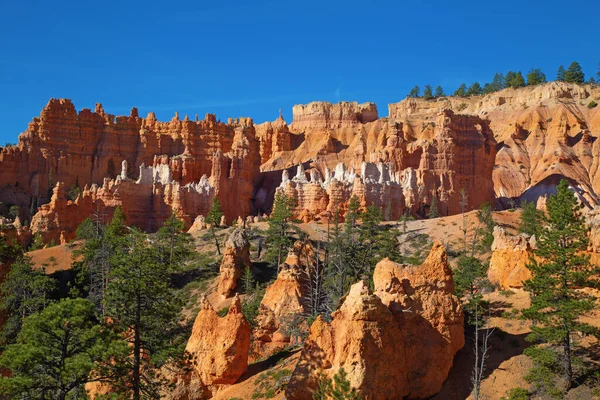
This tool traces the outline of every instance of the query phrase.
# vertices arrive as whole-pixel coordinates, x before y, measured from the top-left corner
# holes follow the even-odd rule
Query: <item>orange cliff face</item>
[[[407,99],[389,106],[390,118],[399,119],[410,118],[423,120],[443,110],[450,110],[487,119],[498,145],[493,177],[495,196],[505,208],[510,199],[534,201],[540,196],[554,193],[555,187],[563,176],[568,178],[583,202],[591,208],[599,203],[598,193],[600,189],[599,158],[600,151],[597,139],[600,134],[600,107],[588,107],[591,101],[600,98],[600,86],[570,84],[562,82],[551,82],[546,84],[516,89],[507,89],[487,95],[464,98],[449,97],[428,101],[421,99]]]
[[[241,212],[250,214],[249,200],[253,190],[252,181],[257,174],[260,166],[259,145],[256,139],[252,120],[247,118],[231,120],[226,124],[217,121],[214,115],[208,114],[203,121],[190,121],[187,116],[181,121],[177,115],[169,122],[158,122],[153,113],[149,113],[147,118],[140,118],[135,107],[129,116],[115,116],[105,113],[101,105],[97,105],[95,111],[83,109],[78,114],[70,100],[63,99],[51,99],[39,116],[30,123],[27,130],[20,135],[18,146],[3,149],[0,153],[0,187],[18,187],[19,196],[14,195],[22,209],[29,210],[32,202],[34,206],[48,201],[54,185],[61,181],[67,189],[76,184],[80,186],[102,185],[105,178],[114,179],[117,175],[122,161],[127,161],[127,174],[135,176],[141,165],[149,166],[164,164],[170,166],[172,180],[182,185],[197,183],[204,175],[213,177],[215,194],[222,201],[224,213],[231,221]],[[0,192],[0,202],[7,194],[3,188]],[[246,200],[232,205],[231,198]]]
[[[298,147],[287,152],[276,153],[260,167],[264,172],[282,170],[281,184],[277,189],[296,199],[296,216],[306,220],[334,214],[338,210],[344,210],[353,194],[358,197],[363,207],[374,205],[382,208],[385,220],[398,219],[407,209],[413,214],[426,215],[435,196],[441,216],[460,212],[462,188],[468,193],[468,209],[479,207],[483,202],[494,202],[492,176],[496,151],[496,143],[487,121],[478,117],[460,115],[448,110],[443,110],[424,121],[411,119],[395,120],[389,118],[363,123],[360,119],[334,125],[341,128],[330,128],[332,124],[326,120],[316,124],[314,115],[310,124],[302,122],[305,139]],[[297,165],[292,179],[289,167]],[[298,126],[295,115],[291,128]],[[299,115],[300,121],[305,121],[304,115]]]
[[[417,216],[426,216],[435,197],[439,215],[460,213],[463,189],[470,210],[488,201],[501,207],[513,200],[533,200],[552,192],[561,177],[567,177],[583,202],[591,208],[600,202],[596,193],[600,188],[598,136],[600,124],[600,107],[588,109],[589,100],[600,97],[600,87],[552,82],[546,84],[467,98],[407,99],[389,106],[389,117],[379,118],[375,104],[313,102],[293,107],[293,121],[289,126],[281,116],[274,121],[256,125],[249,118],[231,119],[225,124],[209,113],[203,121],[175,116],[170,122],[158,122],[153,113],[142,119],[134,108],[128,117],[106,114],[99,104],[94,111],[83,109],[78,114],[70,100],[52,99],[20,137],[18,145],[0,149],[0,200],[5,208],[13,204],[20,206],[22,221],[32,220],[28,210],[37,211],[37,206],[48,202],[56,182],[63,182],[65,195],[40,211],[47,215],[68,209],[66,193],[72,185],[105,188],[104,178],[111,178],[113,191],[104,190],[101,197],[104,203],[127,208],[136,215],[130,219],[145,229],[155,229],[162,223],[163,214],[175,211],[191,225],[195,218],[206,213],[214,197],[220,198],[228,224],[236,219],[270,212],[275,192],[279,189],[296,200],[295,216],[305,221],[331,217],[337,211],[344,212],[351,196],[357,195],[363,208],[373,204],[383,209],[384,219],[395,219],[407,212]],[[134,182],[140,181],[139,167],[169,168],[169,180],[146,181],[147,187],[134,186],[128,181],[117,182],[121,161],[127,161],[125,174]],[[37,223],[42,229],[61,229],[62,220],[54,218],[55,224]],[[78,215],[86,215],[92,209],[78,205]],[[210,186],[201,197],[193,186]]]

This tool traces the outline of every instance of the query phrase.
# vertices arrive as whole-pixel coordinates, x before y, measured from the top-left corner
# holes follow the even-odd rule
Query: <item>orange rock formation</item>
[[[241,228],[237,228],[231,234],[227,241],[223,257],[220,268],[220,278],[217,291],[221,295],[227,298],[232,296],[238,286],[238,282],[245,268],[250,268],[251,264],[250,259],[250,246],[245,229]]]
[[[354,285],[338,310],[332,314],[333,321],[329,324],[318,318],[312,325],[299,362],[293,373],[286,393],[289,399],[309,399],[322,373],[330,378],[342,368],[347,372],[351,386],[357,389],[364,398],[374,399],[409,398],[427,398],[439,391],[452,365],[454,355],[464,345],[463,316],[459,301],[453,294],[454,284],[444,248],[440,243],[435,243],[425,262],[420,266],[400,265],[385,259],[378,263],[374,272],[375,291],[372,295],[363,281]]]
[[[248,352],[250,347],[251,327],[241,312],[241,303],[237,295],[233,300],[226,317],[220,318],[206,298],[203,299],[202,308],[195,320],[191,335],[186,346],[186,352],[191,356],[193,368],[192,374],[181,379],[181,383],[188,383],[183,387],[188,387],[190,392],[201,394],[198,388],[202,387],[206,395],[211,395],[229,385],[235,383],[246,370],[248,363]],[[182,398],[199,399],[204,397],[181,397]]]
[[[285,261],[279,268],[277,279],[267,288],[260,305],[257,319],[258,325],[254,333],[256,340],[257,351],[264,352],[262,347],[268,347],[270,351],[281,347],[290,342],[290,335],[285,326],[290,323],[294,315],[304,315],[307,311],[308,294],[307,279],[309,272],[307,266],[315,262],[315,253],[310,245],[301,241],[296,241]]]
[[[363,207],[373,204],[383,208],[385,219],[395,219],[407,209],[413,214],[426,215],[432,200],[436,196],[440,215],[460,212],[462,188],[467,192],[467,209],[478,208],[485,200],[507,206],[510,200],[535,200],[540,196],[552,193],[560,177],[567,177],[581,200],[591,208],[600,203],[599,145],[600,107],[588,108],[590,101],[600,96],[600,87],[553,82],[546,84],[467,98],[407,99],[389,106],[389,117],[379,119],[375,104],[313,102],[293,107],[293,122],[288,126],[281,116],[274,121],[255,126],[250,118],[241,118],[222,123],[209,113],[203,121],[175,118],[168,122],[158,122],[152,113],[141,119],[134,108],[129,116],[116,117],[106,113],[99,104],[94,111],[83,109],[78,114],[70,100],[52,99],[21,136],[18,145],[0,149],[0,211],[13,204],[21,206],[21,220],[32,220],[29,211],[50,200],[50,187],[62,181],[65,191],[73,185],[105,187],[104,178],[113,179],[115,190],[89,196],[102,197],[102,202],[122,205],[138,215],[127,219],[145,229],[155,229],[162,223],[162,216],[176,210],[191,226],[198,215],[204,215],[213,197],[220,198],[227,222],[270,211],[276,188],[296,199],[295,216],[306,221],[329,216],[338,209],[343,212],[351,195],[357,195]],[[140,181],[139,169],[142,165],[157,169],[168,167],[170,180],[147,181],[144,189],[128,184],[117,185],[118,164],[126,160],[124,175]],[[64,195],[52,203],[57,212],[45,208],[37,229],[63,230],[68,240],[72,226],[64,226],[59,211],[69,208]],[[95,207],[70,207],[81,216],[97,211],[98,203]],[[200,184],[208,190],[198,197],[196,186]],[[61,234],[42,231],[45,237],[59,238]],[[127,202],[131,194],[136,194],[135,201]]]
[[[504,228],[497,226],[494,229],[494,240],[492,246],[492,255],[488,272],[488,277],[491,282],[498,285],[502,288],[521,288],[524,281],[531,278],[531,273],[526,266],[529,262],[534,250],[536,249],[536,243],[535,236],[529,237],[523,234],[514,236],[507,233]]]

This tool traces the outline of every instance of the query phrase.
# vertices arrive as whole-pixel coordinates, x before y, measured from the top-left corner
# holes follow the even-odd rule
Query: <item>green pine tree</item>
[[[420,90],[419,86],[415,86],[410,92],[408,96],[408,97],[412,98],[416,98],[420,97]]]
[[[0,309],[6,313],[6,321],[2,329],[2,343],[13,343],[22,326],[23,321],[29,316],[43,309],[50,303],[52,293],[56,287],[56,282],[45,274],[43,270],[38,269],[34,269],[30,258],[24,257],[13,263],[4,281],[0,286]]]
[[[16,343],[8,346],[0,358],[0,366],[11,370],[11,375],[0,377],[0,397],[14,399],[50,400],[82,399],[86,398],[84,386],[87,382],[109,379],[111,375],[105,375],[101,372],[114,356],[128,353],[127,346],[119,345],[113,332],[103,328],[95,319],[93,304],[84,299],[63,299],[28,317],[24,321]]]
[[[564,82],[565,80],[565,73],[566,73],[565,69],[563,65],[560,65],[557,72],[556,79],[557,81],[561,81]]]
[[[295,201],[292,198],[281,192],[277,192],[275,198],[272,212],[268,220],[268,226],[266,238],[266,242],[269,248],[267,258],[269,261],[277,263],[277,271],[283,261],[288,249],[293,243],[291,235],[289,231],[292,226],[292,209]]]
[[[536,69],[531,69],[527,75],[527,85],[536,85],[546,83],[546,75],[538,68],[534,68]]]
[[[361,398],[360,394],[353,388],[348,380],[347,375],[343,367],[334,375],[332,379],[322,378],[321,379],[317,388],[313,394],[313,400],[360,400]]]
[[[575,374],[573,367],[575,359],[574,351],[577,346],[576,333],[591,334],[600,338],[600,330],[582,321],[581,317],[593,310],[597,304],[596,298],[579,289],[587,287],[597,287],[599,283],[592,277],[600,275],[600,268],[589,264],[589,257],[584,253],[587,249],[589,240],[587,235],[588,231],[580,206],[574,194],[570,191],[566,180],[562,180],[557,187],[557,193],[547,200],[547,215],[544,228],[540,232],[534,256],[527,265],[533,277],[525,282],[524,287],[531,295],[531,306],[523,311],[523,316],[533,321],[531,333],[526,339],[540,345],[529,348],[525,352],[533,359],[534,365],[527,378],[539,388],[547,390],[555,394],[559,384],[555,378],[557,374],[563,378],[565,383],[562,389],[567,390],[574,384]]]
[[[210,230],[216,245],[218,254],[221,254],[220,250],[220,246],[218,238],[216,234],[216,228],[220,226],[223,215],[221,204],[218,198],[215,197],[212,204],[210,209],[206,217],[205,222],[210,225]]]
[[[71,295],[78,297],[87,297],[97,308],[98,312],[103,319],[106,315],[105,295],[110,281],[111,271],[115,263],[114,255],[124,251],[126,246],[125,237],[129,231],[126,224],[125,216],[121,208],[117,207],[114,212],[111,222],[105,226],[100,222],[100,216],[86,219],[77,229],[78,238],[85,239],[84,245],[73,253],[78,257],[82,257],[80,261],[76,261],[73,266],[76,276],[75,282],[71,284]]]
[[[467,87],[465,83],[464,83],[459,86],[459,88],[454,92],[454,96],[459,97],[466,97],[467,95]]]
[[[477,82],[475,82],[468,88],[467,93],[468,96],[478,95],[482,93],[482,89],[480,84]]]
[[[428,213],[428,216],[430,219],[439,217],[437,202],[437,197],[434,192],[434,196],[433,194],[432,198]]]
[[[585,76],[582,69],[581,65],[577,62],[573,62],[565,72],[564,77],[564,81],[570,83],[583,84],[585,81]]]
[[[494,76],[491,86],[494,92],[495,91],[499,91],[505,88],[505,82],[504,75],[501,73],[496,73]]]
[[[161,261],[169,264],[169,271],[173,272],[181,269],[182,263],[190,257],[194,249],[193,240],[189,234],[185,232],[185,225],[183,221],[178,219],[173,212],[158,231],[156,237],[157,237],[156,246],[161,256]]]
[[[472,255],[474,255],[476,248],[484,252],[490,250],[492,244],[494,239],[493,234],[495,223],[493,219],[493,211],[489,202],[486,202],[481,205],[476,214],[479,224],[478,228],[476,230],[476,238],[480,238],[480,244],[473,240]]]
[[[428,84],[428,85],[425,86],[424,91],[423,98],[426,100],[430,100],[434,98],[432,86]]]
[[[437,98],[444,97],[445,95],[443,88],[439,85],[435,88],[435,92],[434,96]]]
[[[122,333],[124,339],[131,350],[127,356],[114,361],[115,369],[121,371],[119,380],[113,385],[122,391],[124,396],[138,400],[142,398],[158,398],[159,391],[166,383],[153,372],[166,363],[169,359],[183,354],[182,342],[177,334],[179,327],[178,318],[181,307],[181,302],[174,289],[170,284],[171,272],[170,262],[162,257],[161,252],[147,235],[133,229],[126,237],[126,246],[113,257],[113,266],[110,272],[110,279],[106,294],[106,309],[115,330]]]
[[[522,212],[520,218],[520,222],[518,230],[520,233],[524,233],[528,235],[534,235],[539,236],[540,231],[542,226],[542,213],[536,208],[536,204],[533,202],[529,202],[525,201],[522,205]]]

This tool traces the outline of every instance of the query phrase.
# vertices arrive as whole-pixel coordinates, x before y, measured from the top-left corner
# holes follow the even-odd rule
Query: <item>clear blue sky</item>
[[[530,1],[362,1],[340,0],[272,1],[144,1],[53,1],[1,0],[0,6],[0,143],[14,141],[52,96],[72,98],[78,110],[101,102],[108,113],[127,114],[132,106],[137,106],[144,117],[148,111],[155,111],[160,120],[168,120],[174,115],[216,113],[218,118],[250,116],[258,123],[276,118],[280,107],[290,123],[292,105],[314,100],[376,102],[381,116],[387,115],[387,103],[400,101],[414,85],[440,84],[450,93],[462,82],[490,81],[495,71],[523,70],[539,66],[552,80],[559,65],[579,60],[587,77],[596,73],[600,57],[597,24],[600,2]]]

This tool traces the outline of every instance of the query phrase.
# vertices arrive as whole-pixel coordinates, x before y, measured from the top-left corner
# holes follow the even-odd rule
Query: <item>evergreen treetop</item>
[[[585,81],[585,76],[582,69],[581,65],[577,62],[572,62],[564,74],[564,81],[570,83],[583,84]]]

